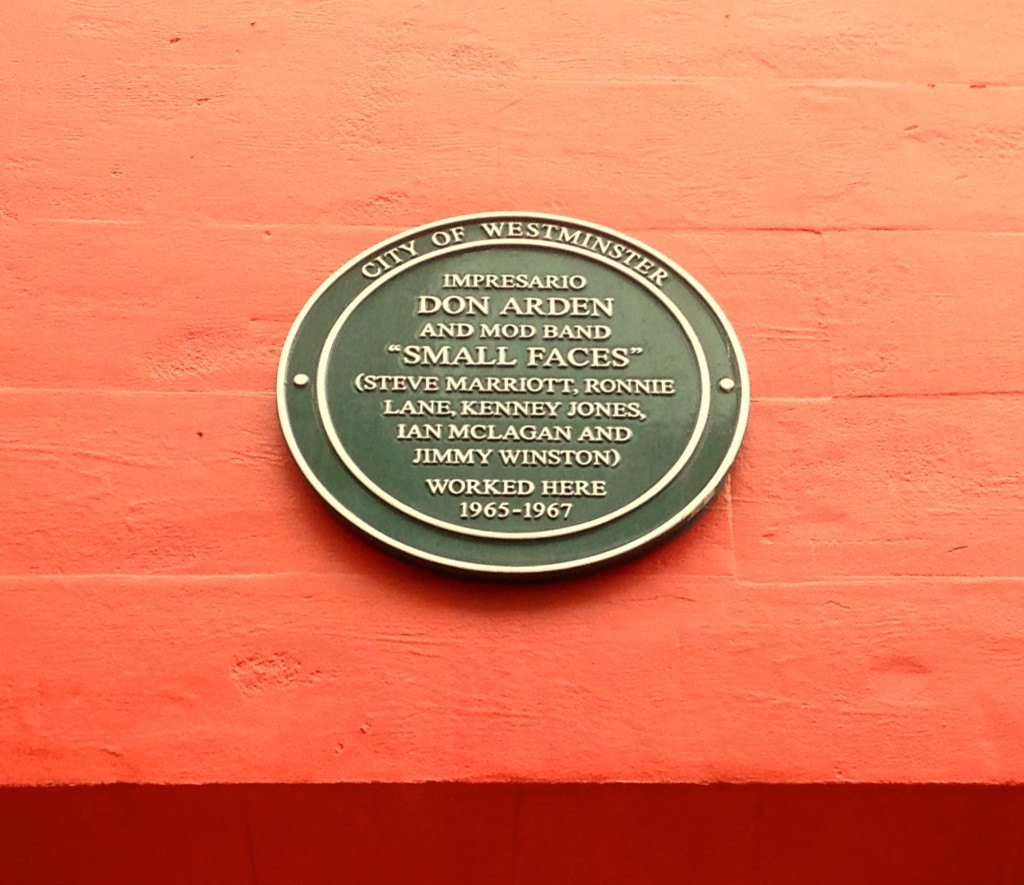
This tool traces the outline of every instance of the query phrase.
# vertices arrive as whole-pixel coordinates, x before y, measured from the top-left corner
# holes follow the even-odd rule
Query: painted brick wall
[[[502,780],[1007,782],[1024,778],[1024,321],[1024,2],[776,0],[364,3],[297,0],[5,0],[0,8],[0,477],[6,509],[0,551],[0,770],[3,783]],[[749,359],[754,397],[749,433],[729,488],[695,529],[632,564],[557,585],[513,589],[445,579],[378,552],[332,519],[291,463],[277,425],[273,387],[279,350],[292,319],[316,285],[356,252],[407,227],[454,214],[498,209],[557,212],[613,226],[669,254],[711,290],[737,328]]]

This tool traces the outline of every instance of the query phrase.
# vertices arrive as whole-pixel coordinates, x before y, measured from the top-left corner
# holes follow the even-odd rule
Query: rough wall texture
[[[6,783],[442,780],[819,781],[1015,781],[1024,778],[1024,445],[1024,323],[1024,6],[1020,0],[844,3],[801,0],[365,3],[264,0],[4,0],[0,12],[0,472],[7,512],[0,550],[0,778]],[[754,401],[748,437],[729,488],[695,529],[632,564],[555,586],[505,588],[441,578],[380,553],[334,521],[291,463],[277,425],[273,387],[279,350],[292,319],[313,289],[349,256],[400,229],[450,215],[495,208],[558,212],[610,225],[670,254],[714,294],[738,329],[750,364]]]

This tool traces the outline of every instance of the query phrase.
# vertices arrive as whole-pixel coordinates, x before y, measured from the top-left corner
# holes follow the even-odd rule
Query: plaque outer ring
[[[285,341],[277,375],[278,414],[285,440],[303,475],[322,497],[343,518],[374,541],[407,558],[445,570],[495,579],[543,580],[572,572],[582,572],[634,555],[686,526],[714,497],[721,488],[739,450],[749,417],[750,399],[749,375],[740,343],[720,307],[700,283],[668,257],[641,242],[618,231],[587,221],[554,214],[510,211],[472,214],[442,219],[404,231],[378,243],[348,261],[321,284],[299,312]],[[731,358],[733,384],[727,394],[737,399],[731,430],[715,470],[705,484],[682,505],[648,531],[587,555],[536,563],[490,562],[443,554],[427,548],[433,545],[410,543],[392,536],[388,531],[356,512],[357,508],[343,500],[323,482],[310,462],[319,460],[322,452],[312,450],[303,423],[293,417],[294,398],[308,392],[297,390],[292,380],[306,370],[294,363],[296,343],[310,315],[335,284],[358,270],[371,257],[412,238],[462,225],[505,220],[570,226],[619,241],[654,259],[689,288],[713,318]],[[337,459],[332,444],[324,437],[322,447]],[[372,495],[354,476],[353,483]],[[506,542],[513,546],[524,542],[515,540]],[[521,244],[529,247],[530,239],[522,239]]]

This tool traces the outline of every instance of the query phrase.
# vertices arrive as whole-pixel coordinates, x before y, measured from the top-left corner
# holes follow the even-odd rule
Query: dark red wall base
[[[779,785],[380,785],[262,785],[54,787],[0,790],[0,882],[7,883],[215,883],[219,885],[238,883],[465,883],[503,885],[515,883],[742,882],[775,883],[1024,883],[1024,787]]]

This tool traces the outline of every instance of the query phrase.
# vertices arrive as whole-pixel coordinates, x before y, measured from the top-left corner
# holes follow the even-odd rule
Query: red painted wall
[[[1019,319],[1024,271],[1024,9],[1019,0],[849,3],[795,0],[396,3],[5,0],[0,8],[0,475],[7,517],[0,543],[0,779],[9,784],[132,782],[340,782],[441,780],[1003,782],[1024,779],[1024,445],[1024,328]],[[291,321],[314,288],[349,256],[400,229],[450,215],[503,208],[563,213],[615,227],[671,255],[711,291],[737,327],[750,364],[754,400],[748,437],[728,489],[694,530],[631,564],[556,585],[513,589],[440,577],[382,554],[333,520],[292,464],[277,425],[273,390],[278,354]]]

